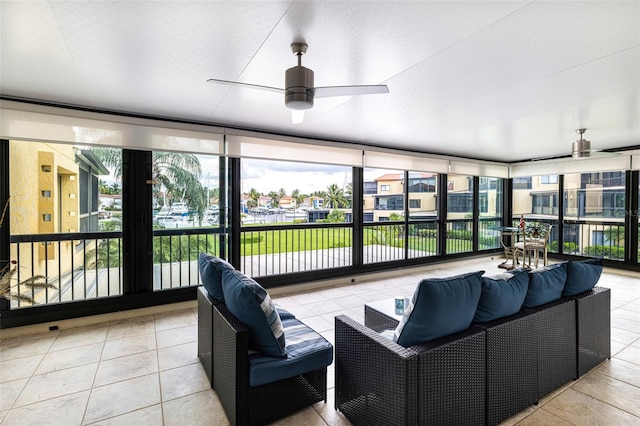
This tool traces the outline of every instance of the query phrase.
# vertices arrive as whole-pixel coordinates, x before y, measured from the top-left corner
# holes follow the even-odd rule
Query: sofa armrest
[[[418,386],[418,416],[420,424],[430,424],[485,425],[486,415],[486,335],[485,330],[472,326],[465,330],[408,348],[418,352],[418,370],[417,374]]]
[[[405,348],[348,317],[342,315],[335,318],[335,370],[336,384],[335,407],[346,415],[354,424],[415,424],[417,420],[417,353],[410,349]]]
[[[580,377],[607,359],[611,358],[611,292],[609,288],[596,286],[591,290],[569,298],[575,300],[576,308],[577,348],[577,376]]]

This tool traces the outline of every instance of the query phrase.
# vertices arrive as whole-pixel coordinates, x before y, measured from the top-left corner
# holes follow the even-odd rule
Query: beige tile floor
[[[65,322],[58,330],[32,334],[33,328],[3,329],[0,344],[0,423],[4,425],[220,425],[229,424],[215,393],[211,390],[197,357],[197,310],[194,303],[175,305],[176,310],[150,313],[146,310],[126,313],[133,318],[113,319],[89,325],[68,327]],[[509,420],[504,424],[533,425],[640,425],[640,275],[606,269],[599,284],[612,289],[612,358],[578,380],[570,383]],[[346,314],[362,322],[365,302],[411,294],[420,278],[428,276],[444,276],[481,269],[498,273],[498,259],[478,258],[419,269],[408,269],[396,276],[358,278],[354,284],[332,284],[326,288],[283,294],[273,291],[273,298],[333,342],[334,315]],[[350,423],[333,408],[334,369],[331,365],[328,372],[329,400],[305,409],[276,423],[282,425],[336,425]]]

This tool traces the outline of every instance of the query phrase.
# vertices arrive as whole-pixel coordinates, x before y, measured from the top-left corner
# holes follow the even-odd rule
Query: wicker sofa
[[[365,326],[345,316],[335,318],[336,407],[354,424],[381,425],[442,424],[495,425],[535,403],[543,396],[583,374],[610,356],[610,289],[596,287],[578,294],[562,297],[535,307],[524,307],[514,314],[491,321],[472,323],[468,329],[431,341],[404,348],[378,332],[384,328],[395,326],[365,319]]]

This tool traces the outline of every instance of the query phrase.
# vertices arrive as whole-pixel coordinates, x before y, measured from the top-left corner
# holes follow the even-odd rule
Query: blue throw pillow
[[[463,330],[469,327],[477,307],[481,291],[481,278],[485,271],[480,271],[446,278],[423,279],[418,285],[409,305],[405,310],[403,317],[395,331],[393,340],[402,346],[407,347],[428,341]]]
[[[542,305],[549,302],[560,299],[567,279],[567,261],[561,263],[552,265],[529,272],[529,284],[527,294],[523,306],[531,308]]]
[[[512,274],[507,274],[503,277],[482,277],[482,289],[478,306],[472,322],[485,322],[504,317],[517,313],[521,308],[526,297],[529,284],[529,276],[527,270],[520,270]]]
[[[273,302],[265,289],[252,279],[236,270],[224,270],[222,277],[222,286],[226,305],[230,312],[250,329],[250,346],[267,356],[280,357],[285,356],[285,337],[282,322]]]
[[[201,278],[203,285],[209,294],[215,299],[224,303],[224,297],[222,287],[222,274],[224,270],[234,270],[233,266],[224,260],[215,256],[205,253],[200,253],[198,260],[198,264]]]
[[[571,296],[579,294],[592,289],[599,280],[603,270],[602,259],[590,259],[585,261],[569,261],[567,268],[567,279],[561,296]]]

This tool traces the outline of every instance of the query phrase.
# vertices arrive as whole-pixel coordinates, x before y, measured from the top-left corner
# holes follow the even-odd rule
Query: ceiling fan
[[[611,152],[591,149],[591,141],[584,139],[583,136],[587,129],[585,128],[580,128],[575,130],[576,133],[580,135],[579,139],[572,143],[572,158],[577,159],[585,158],[589,158],[593,155],[612,156],[618,155],[614,152]]]
[[[291,46],[291,50],[298,59],[298,65],[286,70],[285,75],[285,89],[274,87],[216,79],[208,79],[207,82],[231,85],[270,91],[284,94],[286,107],[292,110],[292,122],[296,124],[303,122],[304,111],[313,108],[314,98],[320,98],[369,94],[383,94],[389,92],[387,85],[362,85],[314,87],[314,72],[310,69],[301,66],[301,58],[306,52],[308,47],[306,43],[294,42]]]

